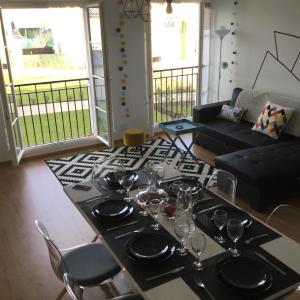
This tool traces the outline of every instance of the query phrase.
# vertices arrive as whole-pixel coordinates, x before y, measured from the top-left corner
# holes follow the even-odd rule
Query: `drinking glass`
[[[176,249],[177,253],[181,256],[183,256],[187,254],[187,251],[185,243],[186,236],[188,235],[190,227],[190,225],[188,221],[188,218],[184,215],[180,215],[176,217],[174,223],[174,229],[176,236],[180,239],[181,245],[180,247]]]
[[[172,187],[172,191],[177,197],[177,194],[179,190],[179,188],[183,186],[183,182],[179,180],[175,180],[174,182],[173,180]]]
[[[196,254],[197,256],[197,260],[193,262],[193,268],[197,270],[203,270],[203,266],[201,262],[200,257],[204,250],[206,246],[206,238],[204,234],[200,232],[196,231],[190,234],[191,247]]]
[[[117,180],[121,187],[122,185],[122,179],[126,174],[126,169],[122,162],[122,160],[117,160],[114,162],[116,165],[114,172],[114,176],[116,180]],[[123,193],[123,189],[117,189],[116,191],[120,193]]]
[[[134,182],[135,181],[134,176],[133,174],[126,174],[122,177],[121,182],[121,184],[125,189],[127,193],[127,197],[123,199],[126,200],[128,202],[130,202],[132,199],[129,194],[130,189],[131,189]]]
[[[243,234],[244,229],[243,225],[241,221],[236,219],[229,219],[227,226],[227,233],[230,239],[233,241],[234,245],[233,247],[228,249],[228,251],[232,256],[236,257],[240,255],[240,251],[238,250],[236,246],[237,242],[241,237]]]
[[[139,215],[144,216],[148,216],[149,214],[148,209],[149,211],[150,200],[149,202],[149,197],[147,197],[148,186],[146,185],[144,186],[139,186],[138,188],[138,192],[136,195],[136,200],[137,202],[143,209],[139,211]]]
[[[189,210],[191,198],[190,200],[190,187],[186,185],[183,184],[180,188],[179,186],[179,190],[177,194],[177,205],[178,209],[186,211]]]
[[[158,187],[159,187],[161,183],[165,176],[165,169],[162,165],[158,164],[154,164],[153,168],[154,174],[155,174],[158,185]]]
[[[154,217],[155,223],[150,226],[156,231],[160,229],[160,225],[157,220],[158,219],[158,215],[160,210],[161,202],[162,204],[162,199],[154,199],[150,200],[150,211],[153,217]]]
[[[148,181],[148,189],[149,191],[152,187],[154,183],[154,179],[153,168],[154,162],[148,161],[144,164],[143,170],[147,177]]]
[[[213,216],[213,220],[215,225],[219,230],[219,235],[217,235],[213,238],[219,243],[223,243],[226,241],[224,237],[222,235],[222,230],[225,226],[227,224],[227,220],[228,216],[227,217],[227,212],[223,210],[215,210]]]

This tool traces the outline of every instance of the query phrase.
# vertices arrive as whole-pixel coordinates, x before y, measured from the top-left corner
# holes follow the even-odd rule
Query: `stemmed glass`
[[[148,161],[144,166],[143,170],[146,175],[148,178],[148,190],[150,190],[153,184],[153,167],[154,163],[150,161]]]
[[[179,189],[180,188],[183,186],[183,182],[179,180],[175,180],[174,182],[173,180],[172,188],[172,192],[177,196]]]
[[[126,174],[122,177],[121,182],[121,184],[125,189],[127,193],[127,197],[123,199],[126,200],[128,202],[130,202],[132,199],[129,194],[130,189],[131,189],[133,184],[135,180],[134,175],[132,174],[128,174],[124,173]]]
[[[188,218],[184,215],[180,215],[176,217],[174,223],[174,229],[176,236],[180,239],[181,243],[181,245],[180,247],[176,249],[177,253],[181,256],[183,256],[187,254],[187,250],[185,244],[185,239],[188,234],[190,229],[190,225],[188,221]]]
[[[120,185],[121,187],[122,185],[122,179],[126,174],[126,169],[123,164],[122,161],[123,160],[116,160],[115,163],[117,165],[114,172],[114,176],[116,180],[117,180]],[[123,193],[123,191],[122,189],[118,189],[117,192],[122,193]]]
[[[227,212],[223,210],[215,210],[213,216],[213,220],[215,225],[219,230],[219,235],[217,235],[213,238],[220,244],[225,242],[226,241],[224,237],[222,235],[222,230],[225,226],[227,224],[227,220],[228,216],[227,217]]]
[[[156,231],[158,231],[160,229],[160,225],[157,220],[158,219],[158,215],[160,210],[161,202],[162,204],[162,199],[152,199],[150,202],[150,211],[155,220],[155,223],[150,226]]]
[[[146,194],[149,188],[148,186],[142,186],[138,187],[138,193],[136,196],[136,200],[137,202],[143,209],[139,211],[139,214],[142,216],[148,216],[149,214],[148,210],[150,205],[149,197]]]
[[[229,248],[228,251],[232,256],[236,257],[240,255],[240,251],[238,250],[236,246],[237,242],[241,237],[243,234],[244,229],[243,225],[241,221],[236,219],[229,219],[227,226],[227,233],[229,237],[233,242],[234,244],[233,248]]]
[[[184,185],[180,187],[179,186],[179,190],[177,194],[177,207],[182,210],[186,211],[189,209],[190,205],[190,200],[191,202],[190,195],[190,189],[191,188]]]
[[[193,264],[194,269],[199,270],[203,270],[203,266],[201,262],[200,257],[204,250],[206,246],[206,238],[204,234],[200,232],[196,231],[190,234],[191,247],[196,254],[197,255],[197,259]]]
[[[155,174],[158,185],[158,187],[159,187],[161,183],[165,176],[165,169],[162,165],[158,164],[154,164],[153,167],[154,174]]]

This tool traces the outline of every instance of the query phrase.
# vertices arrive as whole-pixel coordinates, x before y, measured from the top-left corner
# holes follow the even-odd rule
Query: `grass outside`
[[[32,146],[52,142],[61,141],[69,139],[91,135],[90,117],[89,110],[82,111],[75,111],[52,114],[48,114],[48,118],[46,114],[44,114],[39,117],[39,115],[20,117],[20,124],[24,146]]]

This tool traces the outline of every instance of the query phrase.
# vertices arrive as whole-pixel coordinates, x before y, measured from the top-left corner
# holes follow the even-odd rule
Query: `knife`
[[[147,277],[146,281],[150,281],[156,279],[157,279],[166,275],[171,274],[177,273],[181,271],[186,267],[183,266],[181,267],[179,267],[174,269],[167,272],[162,273],[148,278]]]
[[[208,212],[217,208],[223,205],[224,204],[218,204],[220,205],[216,205],[212,207],[210,207],[206,209],[201,210],[195,214],[197,215],[207,212]]]
[[[269,261],[266,257],[261,254],[257,252],[255,252],[255,254],[270,265],[275,269],[282,274],[286,276],[288,274],[286,273],[274,264]]]
[[[117,229],[132,225],[133,225],[139,222],[138,220],[134,221],[133,221],[129,223],[128,223],[113,227],[107,229],[106,231],[110,231],[117,230]]]

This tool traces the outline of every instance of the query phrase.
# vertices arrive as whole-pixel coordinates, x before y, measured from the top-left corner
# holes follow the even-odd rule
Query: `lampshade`
[[[228,29],[224,26],[221,26],[219,29],[215,30],[215,32],[221,39],[225,37],[230,31],[230,29]]]

